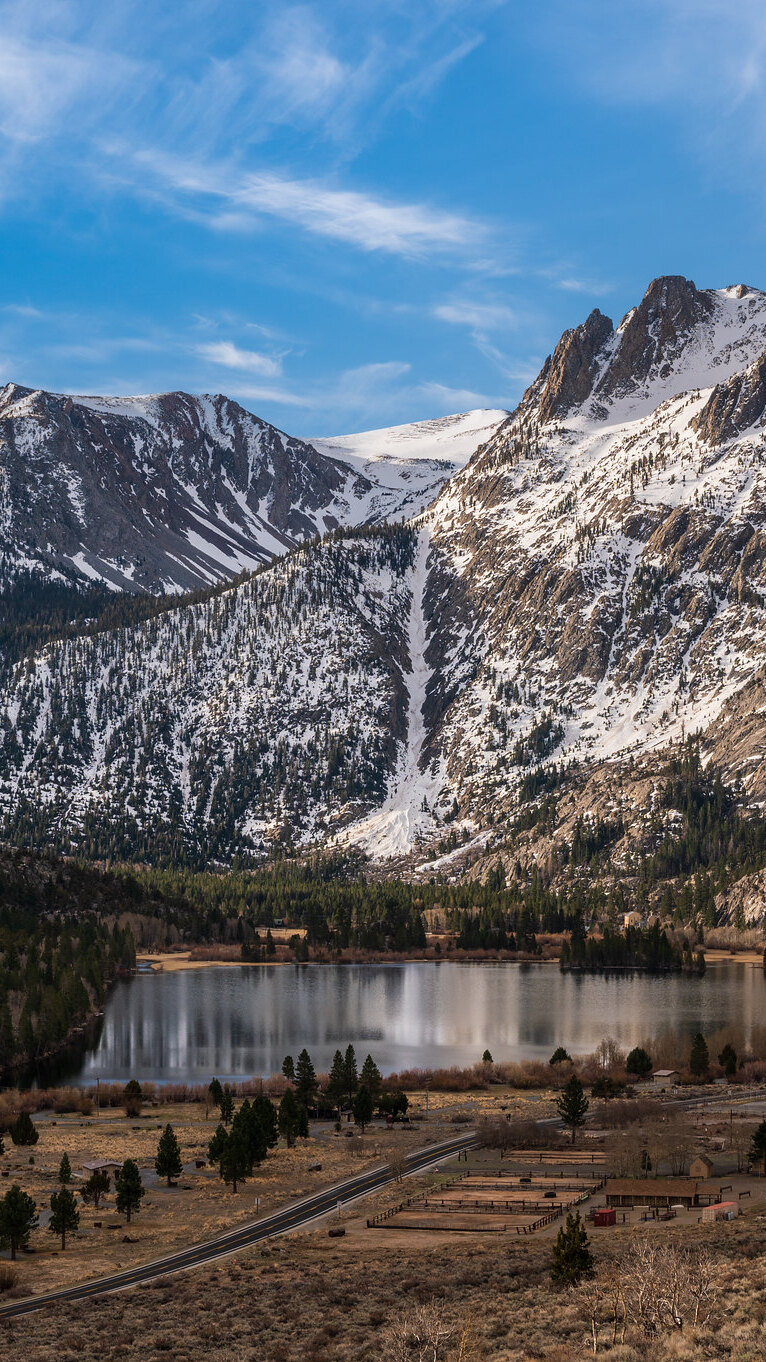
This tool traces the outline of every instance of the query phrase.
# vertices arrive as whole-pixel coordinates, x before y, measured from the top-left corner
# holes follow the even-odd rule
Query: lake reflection
[[[475,1062],[488,1047],[496,1060],[547,1059],[559,1043],[577,1054],[592,1050],[606,1033],[626,1047],[668,1028],[689,1035],[737,1022],[747,1033],[765,1019],[766,983],[761,969],[735,964],[715,965],[703,978],[563,975],[555,965],[533,965],[412,962],[404,965],[324,965],[218,967],[138,977],[119,983],[109,998],[98,1045],[71,1077],[76,1082],[140,1079],[198,1082],[278,1072],[284,1055],[307,1047],[318,1070],[328,1070],[334,1051],[352,1042],[361,1058],[370,1050],[384,1073],[412,1066],[436,1067]]]

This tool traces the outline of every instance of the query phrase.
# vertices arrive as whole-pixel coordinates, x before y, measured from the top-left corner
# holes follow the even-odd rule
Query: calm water
[[[613,977],[561,974],[555,965],[410,963],[404,965],[338,966],[223,967],[137,977],[119,984],[108,999],[103,1027],[94,1049],[69,1072],[73,1081],[86,1084],[101,1080],[208,1081],[213,1074],[223,1079],[278,1072],[284,1055],[307,1047],[318,1070],[328,1069],[334,1050],[352,1042],[361,1058],[370,1050],[384,1073],[416,1065],[434,1067],[475,1062],[487,1046],[496,1060],[547,1059],[558,1043],[579,1054],[592,1050],[606,1033],[626,1047],[669,1028],[681,1033],[710,1032],[727,1023],[739,1022],[746,1031],[766,1020],[766,981],[761,969],[728,963],[711,967],[704,978],[628,976]]]

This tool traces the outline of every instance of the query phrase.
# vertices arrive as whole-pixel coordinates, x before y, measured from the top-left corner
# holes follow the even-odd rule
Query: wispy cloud
[[[497,303],[469,301],[445,302],[434,307],[433,314],[436,318],[447,323],[467,327],[475,331],[489,332],[499,330],[506,330],[515,324],[515,315],[511,308],[506,305]]]
[[[489,238],[488,228],[478,220],[418,203],[401,203],[361,191],[344,189],[316,180],[295,178],[271,172],[239,174],[227,166],[198,164],[147,149],[134,155],[133,162],[142,179],[149,172],[161,187],[198,204],[210,200],[225,207],[209,213],[209,224],[226,229],[251,230],[259,218],[273,218],[303,231],[349,244],[366,251],[380,251],[412,258],[431,252],[463,253],[477,249]]]
[[[245,371],[272,378],[279,377],[283,371],[281,359],[251,350],[241,349],[231,342],[219,341],[196,346],[196,353],[202,358],[216,365],[235,371]]]

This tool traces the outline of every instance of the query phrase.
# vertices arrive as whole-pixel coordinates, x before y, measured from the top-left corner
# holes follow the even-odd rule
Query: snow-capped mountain
[[[205,586],[255,568],[302,542],[336,528],[406,515],[431,500],[454,468],[454,461],[422,460],[403,451],[396,461],[368,457],[370,435],[339,442],[348,456],[339,460],[310,442],[291,438],[221,395],[197,397],[178,392],[139,398],[70,397],[8,385],[0,391],[0,585],[26,570],[102,582],[116,590],[176,592]],[[449,445],[467,456],[495,429],[506,413],[479,413],[453,418],[461,428]]]
[[[312,438],[311,443],[320,452],[351,467],[375,487],[368,504],[369,522],[398,519],[403,515],[413,517],[430,505],[448,478],[465,465],[479,447],[490,438],[509,413],[503,410],[479,409],[470,412],[378,430],[343,436]]]
[[[238,848],[258,853],[275,837],[299,846],[353,843],[383,857],[443,838],[447,825],[484,843],[502,837],[516,855],[546,855],[579,815],[638,825],[653,817],[658,763],[669,744],[700,731],[705,752],[760,801],[766,790],[766,295],[746,286],[708,291],[673,276],[656,281],[617,328],[598,312],[564,336],[519,405],[407,526],[344,532],[300,550],[208,601],[178,607],[134,628],[56,643],[14,668],[1,717],[0,794],[7,831],[105,855],[184,849],[227,860]]]

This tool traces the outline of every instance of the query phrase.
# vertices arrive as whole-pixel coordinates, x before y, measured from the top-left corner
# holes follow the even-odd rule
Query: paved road
[[[304,1226],[335,1209],[338,1201],[346,1203],[376,1191],[393,1180],[388,1165],[384,1164],[318,1192],[267,1216],[206,1242],[142,1265],[101,1278],[0,1305],[0,1320],[30,1313],[50,1303],[61,1301],[77,1301],[130,1287],[222,1257],[267,1239]],[[418,1172],[476,1143],[473,1132],[468,1131],[458,1137],[428,1146],[407,1156],[407,1173]]]

